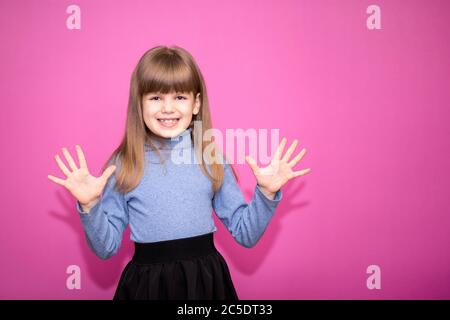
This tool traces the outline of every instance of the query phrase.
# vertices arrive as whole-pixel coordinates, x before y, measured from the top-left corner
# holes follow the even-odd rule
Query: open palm
[[[83,152],[80,146],[76,144],[76,149],[80,166],[80,168],[77,167],[72,157],[66,148],[62,148],[63,153],[72,171],[70,171],[62,161],[58,155],[54,156],[59,167],[67,178],[64,180],[48,174],[49,179],[54,182],[65,187],[82,205],[88,205],[100,197],[108,179],[115,170],[116,166],[112,165],[107,168],[100,177],[95,177],[90,174],[87,165]]]
[[[245,157],[247,162],[251,168],[259,186],[271,193],[275,193],[285,184],[290,180],[296,177],[304,175],[311,171],[311,168],[304,169],[299,171],[293,171],[293,167],[302,159],[306,152],[305,147],[290,161],[289,161],[299,141],[295,139],[283,157],[281,157],[282,154],[287,141],[287,139],[283,138],[275,153],[273,158],[268,166],[263,168],[259,167],[254,159],[249,156]]]

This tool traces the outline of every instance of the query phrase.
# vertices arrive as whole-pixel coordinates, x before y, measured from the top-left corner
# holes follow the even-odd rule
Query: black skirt
[[[239,300],[234,287],[228,267],[224,259],[215,247],[212,232],[201,236],[150,243],[135,243],[135,252],[133,257],[123,270],[113,300],[119,300]]]

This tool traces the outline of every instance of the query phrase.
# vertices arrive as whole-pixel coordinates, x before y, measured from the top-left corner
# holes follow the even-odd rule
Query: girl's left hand
[[[256,178],[258,184],[265,195],[272,199],[273,199],[277,191],[290,180],[296,177],[305,175],[311,171],[311,168],[304,169],[299,171],[293,171],[292,168],[302,159],[306,152],[304,147],[290,162],[289,160],[299,141],[295,139],[283,157],[281,158],[287,139],[283,138],[275,153],[271,162],[267,167],[261,168],[259,167],[254,159],[249,156],[245,158],[252,170]]]

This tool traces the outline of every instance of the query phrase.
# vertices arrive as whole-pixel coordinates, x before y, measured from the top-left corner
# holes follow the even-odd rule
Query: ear
[[[197,115],[200,109],[201,104],[200,97],[200,93],[197,93],[197,95],[195,99],[194,107],[193,112],[194,115]]]

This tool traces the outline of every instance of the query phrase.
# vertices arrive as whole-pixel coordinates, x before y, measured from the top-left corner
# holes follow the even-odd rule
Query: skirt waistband
[[[193,237],[171,240],[148,243],[139,243],[135,242],[135,251],[132,259],[135,263],[144,264],[166,262],[185,259],[207,255],[217,251],[213,239],[213,233],[210,233]]]

